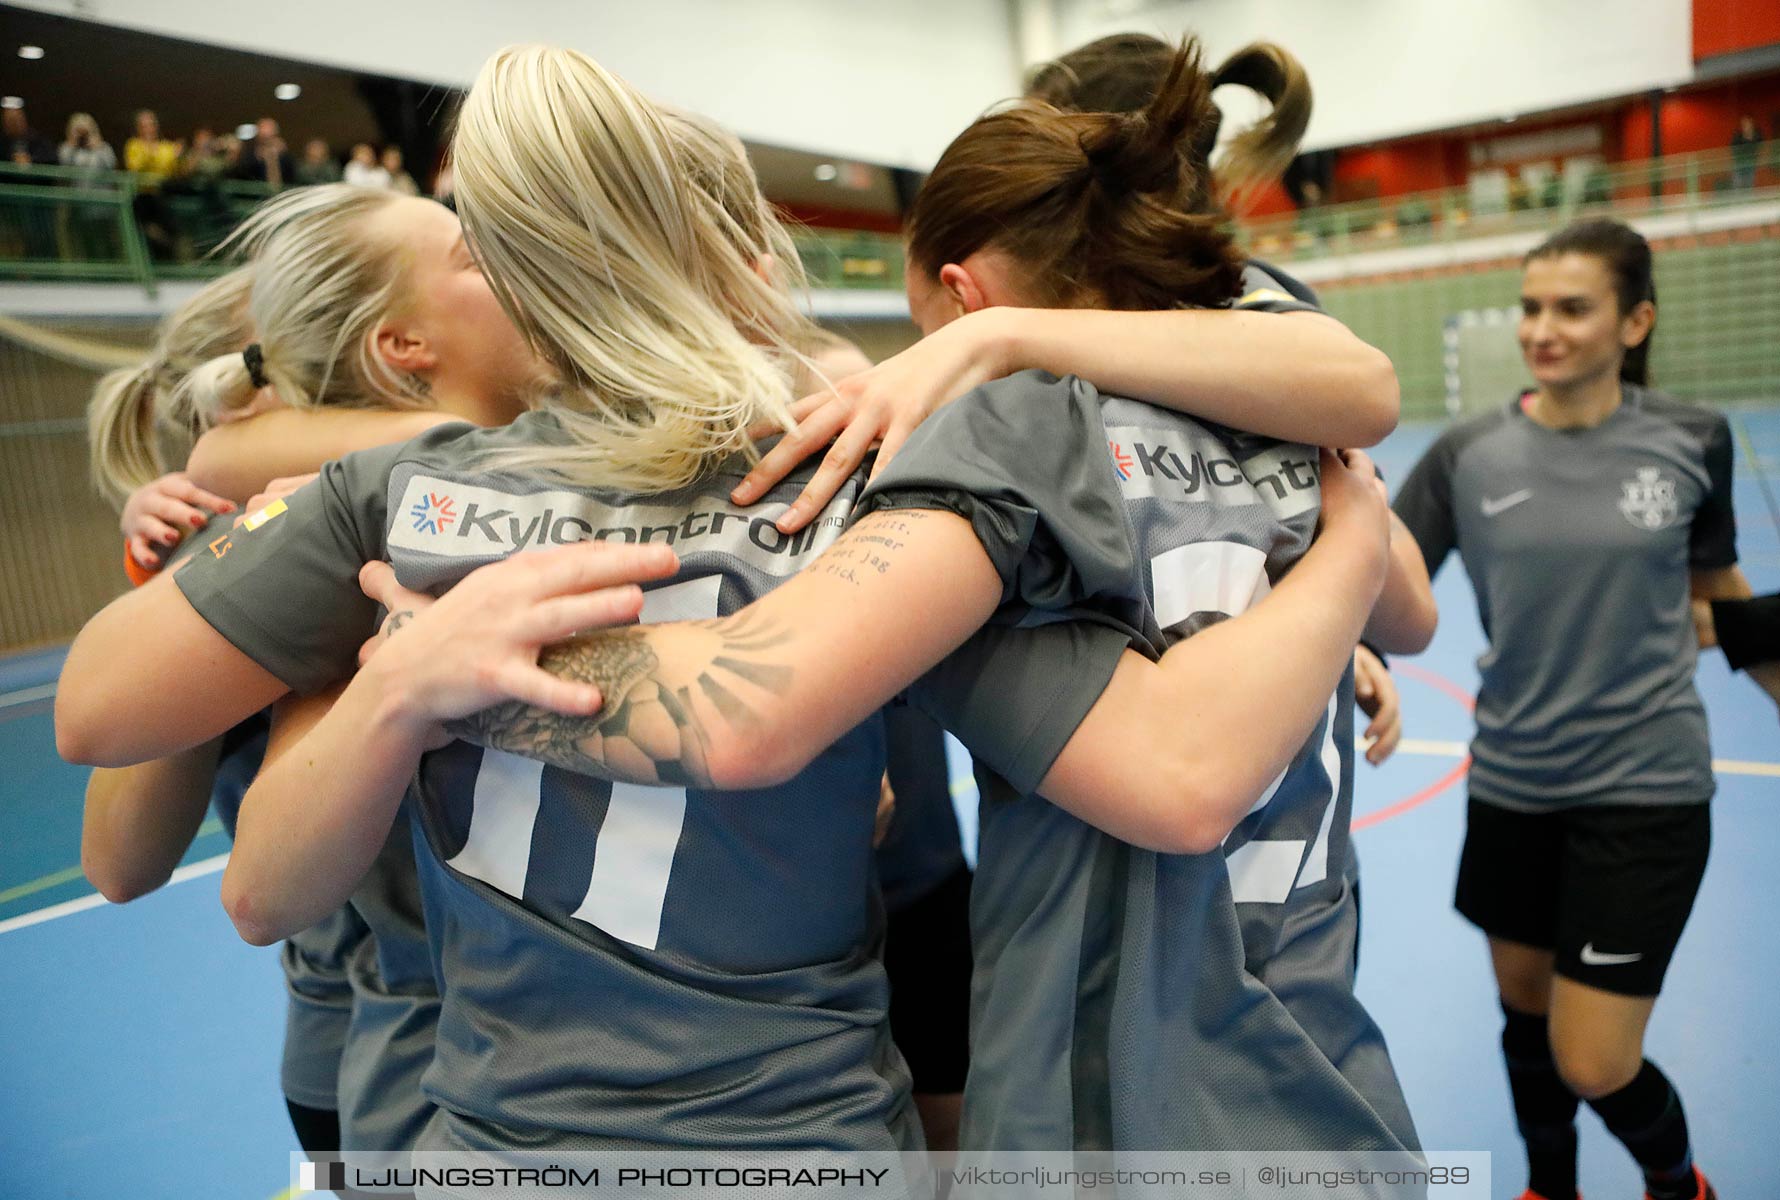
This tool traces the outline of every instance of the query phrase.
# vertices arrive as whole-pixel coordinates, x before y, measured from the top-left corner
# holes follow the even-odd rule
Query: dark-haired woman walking
[[[1518,339],[1536,387],[1510,404],[1447,430],[1407,478],[1395,509],[1417,538],[1431,572],[1456,548],[1471,580],[1490,645],[1481,659],[1466,838],[1458,874],[1457,908],[1487,934],[1506,1021],[1502,1043],[1516,1115],[1530,1163],[1528,1200],[1573,1200],[1576,1193],[1576,1110],[1584,1099],[1639,1162],[1651,1200],[1712,1200],[1713,1190],[1695,1165],[1681,1100],[1667,1076],[1643,1055],[1644,1031],[1706,866],[1714,786],[1705,714],[1693,681],[1698,646],[1690,601],[1750,594],[1736,559],[1728,423],[1717,411],[1683,405],[1645,387],[1656,310],[1651,250],[1640,234],[1615,221],[1573,224],[1534,249],[1525,260]]]

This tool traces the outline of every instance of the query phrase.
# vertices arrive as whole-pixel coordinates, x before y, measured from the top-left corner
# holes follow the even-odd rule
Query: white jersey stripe
[[[1252,841],[1231,852],[1226,859],[1233,899],[1239,903],[1283,903],[1289,896],[1303,860],[1306,842],[1301,839]]]
[[[541,780],[544,763],[488,748],[484,752],[476,780],[469,833],[463,848],[448,862],[451,867],[514,897],[523,897],[532,838],[541,800]]]

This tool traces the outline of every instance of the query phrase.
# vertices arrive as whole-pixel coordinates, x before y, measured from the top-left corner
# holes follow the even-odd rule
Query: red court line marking
[[[1390,667],[1393,672],[1433,687],[1452,698],[1468,711],[1475,711],[1475,700],[1472,694],[1450,679],[1419,665],[1399,659],[1393,662]]]
[[[1359,831],[1400,815],[1422,805],[1457,784],[1468,772],[1471,760],[1468,756],[1446,774],[1426,788],[1397,803],[1354,819],[1350,825],[1350,831]]]
[[[1411,811],[1450,789],[1467,775],[1472,759],[1467,755],[1463,760],[1434,783],[1402,800],[1354,819],[1350,823],[1350,831],[1360,831]],[[1469,711],[1475,711],[1475,698],[1453,681],[1437,673],[1415,664],[1399,660],[1391,665],[1391,670],[1406,678],[1413,679],[1440,691]]]

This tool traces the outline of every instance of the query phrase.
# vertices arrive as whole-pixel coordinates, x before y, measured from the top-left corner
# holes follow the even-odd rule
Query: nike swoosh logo
[[[1612,954],[1596,951],[1590,942],[1584,945],[1579,956],[1584,965],[1595,966],[1624,965],[1636,962],[1642,959],[1643,953],[1621,954]]]
[[[1521,490],[1495,500],[1484,498],[1481,502],[1481,510],[1483,515],[1487,517],[1493,517],[1523,502],[1532,496],[1532,488]]]

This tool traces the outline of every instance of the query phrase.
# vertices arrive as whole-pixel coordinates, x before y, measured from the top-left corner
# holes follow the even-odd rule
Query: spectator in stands
[[[1730,143],[1733,164],[1732,179],[1733,187],[1740,189],[1752,188],[1755,183],[1759,154],[1763,139],[1755,118],[1746,112],[1741,117]]]
[[[361,143],[354,146],[350,160],[344,168],[343,178],[346,183],[362,186],[387,189],[391,183],[389,172],[379,164],[374,150],[369,144]]]
[[[0,163],[0,178],[8,182],[54,185],[55,178],[26,173],[8,174],[7,167],[55,166],[58,160],[56,149],[50,142],[31,129],[24,108],[6,108],[0,118],[0,132],[4,135],[5,157]],[[22,204],[19,209],[18,225],[23,244],[15,249],[9,237],[4,240],[6,254],[22,253],[31,259],[53,259],[58,255],[51,207]]]
[[[193,133],[182,156],[179,173],[182,178],[195,177],[200,179],[214,174],[220,159],[219,141],[213,131],[206,127],[198,127]]]
[[[255,136],[250,145],[244,147],[236,174],[238,178],[263,182],[275,189],[283,187],[293,182],[295,177],[294,164],[280,133],[278,122],[271,117],[261,117],[257,123]]]
[[[327,142],[320,138],[313,138],[306,144],[302,160],[295,169],[295,181],[302,186],[339,182],[342,178],[341,166],[334,158]]]
[[[197,198],[188,210],[192,216],[182,231],[190,237],[192,251],[206,253],[223,239],[236,222],[236,217],[221,187],[222,180],[240,177],[241,143],[233,134],[216,135],[210,129],[201,127],[194,132],[182,164],[182,173],[166,190]]]
[[[135,134],[126,141],[124,156],[125,169],[144,177],[138,184],[145,190],[157,188],[163,182],[178,173],[184,144],[162,138],[156,112],[142,108],[135,115]]]
[[[399,147],[392,145],[385,148],[381,156],[381,165],[389,178],[389,188],[403,194],[412,196],[420,194],[418,185],[411,175],[405,171],[402,151]]]
[[[124,168],[138,175],[138,192],[134,201],[134,210],[140,227],[156,258],[171,258],[173,251],[175,228],[171,213],[161,194],[162,185],[179,173],[184,144],[161,137],[157,113],[148,109],[141,109],[135,115],[135,135],[125,142]]]
[[[31,129],[24,107],[5,109],[0,125],[3,129],[7,163],[23,166],[52,166],[57,164],[58,156],[54,147],[44,138]]]
[[[117,157],[115,151],[103,138],[94,118],[90,114],[78,112],[70,117],[67,127],[66,138],[57,155],[61,165],[79,170],[78,185],[84,187],[101,186],[106,182],[105,175],[117,169]]]
[[[59,164],[79,172],[70,182],[79,188],[108,190],[113,186],[110,177],[119,164],[114,149],[104,140],[95,120],[90,114],[77,112],[69,118],[65,140],[58,152]],[[112,204],[86,202],[73,204],[68,210],[66,257],[85,259],[103,257],[117,244],[115,235],[117,211]]]

